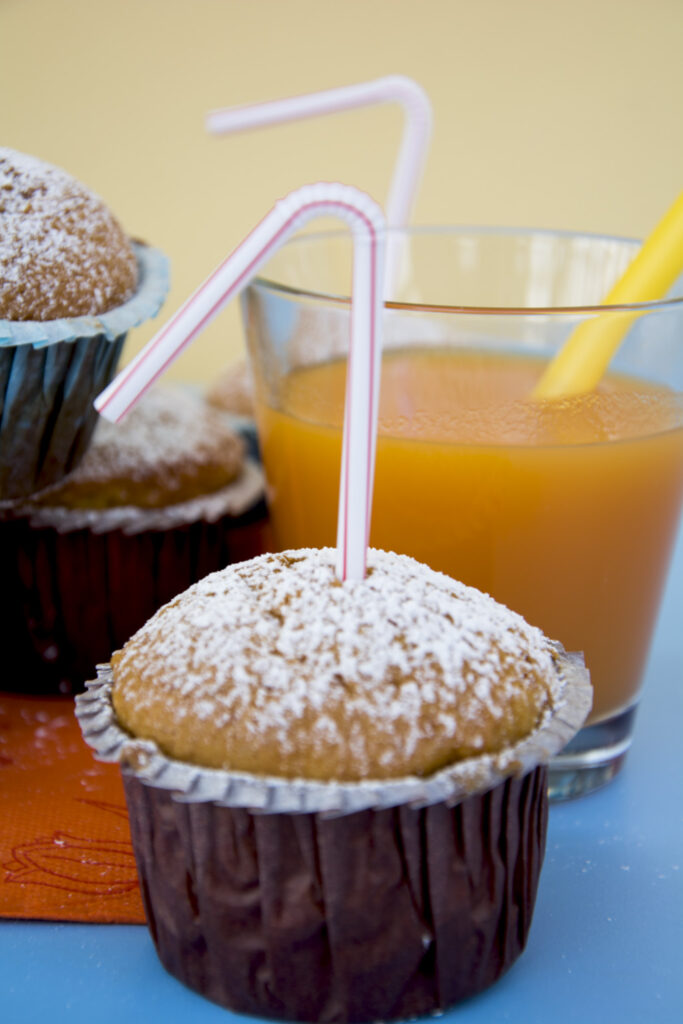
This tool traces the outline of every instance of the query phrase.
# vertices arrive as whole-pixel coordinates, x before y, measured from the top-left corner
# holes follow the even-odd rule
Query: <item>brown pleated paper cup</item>
[[[562,654],[562,693],[554,713],[534,733],[506,751],[461,762],[428,777],[351,783],[293,781],[201,768],[166,758],[153,743],[134,739],[119,727],[111,702],[112,677],[107,665],[77,700],[77,712],[85,738],[99,759],[121,763],[140,883],[151,935],[165,968],[195,991],[234,1011],[287,1020],[357,1022],[401,1019],[439,1012],[494,983],[522,953],[529,933],[545,845],[547,816],[546,763],[580,728],[591,706],[591,686],[581,657]]]
[[[160,607],[202,577],[229,564],[259,555],[267,542],[267,521],[262,470],[249,460],[237,481],[213,494],[165,508],[151,510],[126,507],[101,510],[73,510],[18,503],[0,509],[0,618],[6,631],[3,689],[16,692],[57,694],[80,691],[99,663],[124,644]]]

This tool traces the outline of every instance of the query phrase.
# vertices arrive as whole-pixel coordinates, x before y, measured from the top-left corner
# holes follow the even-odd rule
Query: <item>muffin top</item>
[[[112,659],[114,709],[121,724],[136,738],[154,741],[166,755],[194,764],[286,778],[347,781],[428,775],[445,766],[476,755],[500,752],[541,725],[557,706],[560,687],[557,646],[515,614],[489,597],[405,556],[370,550],[366,577],[362,582],[338,581],[333,549],[303,549],[257,557],[208,576],[161,609]]]
[[[99,198],[61,169],[10,149],[0,147],[0,318],[15,321],[37,320],[42,321],[65,317],[102,314],[126,301],[135,291],[138,275],[136,258],[130,242],[115,218]]]
[[[59,483],[31,499],[32,505],[74,509],[101,509],[131,506],[148,509],[161,508],[215,492],[231,483],[243,470],[244,446],[241,438],[231,429],[224,416],[187,391],[178,387],[158,385],[149,391],[118,425],[100,417],[90,446],[76,470]]]
[[[228,413],[253,418],[254,410],[253,386],[247,361],[239,361],[224,371],[207,392],[206,399],[209,404]]]

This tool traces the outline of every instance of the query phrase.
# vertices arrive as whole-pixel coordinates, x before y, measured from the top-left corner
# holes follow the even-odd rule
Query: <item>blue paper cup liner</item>
[[[167,258],[157,249],[133,242],[139,269],[139,288],[127,302],[100,316],[85,316],[47,321],[0,321],[0,501],[27,496],[59,480],[76,466],[87,448],[97,420],[93,400],[114,375],[127,332],[158,313],[168,291],[169,275]]]

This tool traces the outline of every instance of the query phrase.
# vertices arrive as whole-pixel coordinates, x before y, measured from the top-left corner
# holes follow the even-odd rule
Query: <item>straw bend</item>
[[[223,134],[249,130],[311,117],[337,113],[385,102],[399,102],[403,108],[405,120],[404,130],[386,205],[388,223],[393,226],[403,226],[409,221],[425,163],[431,137],[433,117],[431,103],[425,90],[411,78],[396,74],[369,81],[308,94],[241,106],[214,110],[206,116],[206,129],[213,134]]]
[[[382,281],[385,239],[385,221],[381,208],[368,196],[353,187],[330,183],[302,186],[278,202],[246,238],[204,282],[145,347],[95,400],[95,407],[106,418],[119,422],[180,354],[240,290],[244,288],[270,256],[297,230],[317,215],[336,215],[350,225],[354,238],[352,309],[340,487],[337,547],[339,576],[343,579],[363,579],[365,572],[374,471],[381,348]]]

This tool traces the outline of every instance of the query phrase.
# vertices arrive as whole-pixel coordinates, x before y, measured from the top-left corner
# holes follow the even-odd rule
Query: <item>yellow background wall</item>
[[[282,195],[304,182],[322,179],[350,182],[384,200],[402,127],[400,108],[390,106],[220,139],[205,135],[204,114],[212,108],[301,93],[396,73],[412,75],[431,95],[436,120],[433,143],[414,218],[416,222],[521,224],[643,236],[683,187],[683,0],[271,0],[0,0],[0,142],[62,166],[105,198],[130,233],[159,245],[172,260],[173,287],[162,317],[169,315]],[[171,370],[173,377],[205,382],[243,350],[237,305],[232,306],[191,348]],[[123,357],[129,360],[162,320],[132,334]]]

